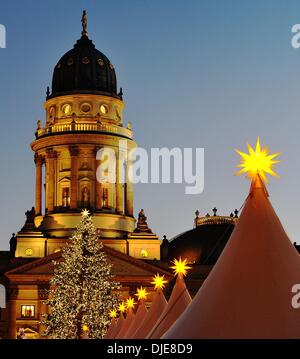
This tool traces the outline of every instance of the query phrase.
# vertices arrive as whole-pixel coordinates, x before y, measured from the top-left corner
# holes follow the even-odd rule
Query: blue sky
[[[274,151],[282,151],[281,163],[277,166],[281,179],[271,179],[268,189],[274,206],[292,241],[300,241],[300,227],[298,217],[300,197],[299,174],[300,158],[300,51],[291,47],[291,26],[300,22],[300,1],[259,1],[201,0],[101,1],[12,1],[0,4],[0,23],[7,27],[7,49],[0,49],[0,157],[1,168],[0,205],[0,249],[6,249],[12,232],[17,232],[25,222],[24,212],[34,204],[34,171],[33,154],[29,146],[33,139],[37,119],[44,119],[43,104],[47,84],[51,84],[53,67],[64,53],[69,50],[80,36],[81,26],[80,21],[82,9],[88,9],[88,28],[90,36],[98,48],[108,56],[116,68],[119,86],[123,87],[126,106],[125,121],[132,121],[137,143],[147,149],[154,147],[205,147],[205,191],[199,195],[185,195],[183,185],[137,185],[135,189],[135,212],[144,207],[150,227],[160,235],[166,234],[168,238],[192,227],[195,209],[204,214],[216,206],[221,214],[228,214],[235,208],[240,208],[248,192],[249,182],[242,177],[234,176],[238,159],[233,148],[245,149],[247,141],[254,143],[257,136]]]

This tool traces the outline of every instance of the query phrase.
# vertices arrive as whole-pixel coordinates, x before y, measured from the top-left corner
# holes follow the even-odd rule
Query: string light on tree
[[[273,176],[279,177],[277,173],[273,169],[274,165],[281,161],[274,159],[280,155],[280,153],[269,154],[269,149],[266,147],[261,148],[260,139],[258,136],[255,149],[249,144],[247,144],[249,154],[239,151],[241,150],[235,150],[241,157],[240,164],[236,166],[242,169],[237,172],[238,175],[245,173],[248,178],[252,179],[259,175],[261,179],[267,183],[268,181],[266,174],[269,174]]]
[[[154,288],[155,290],[159,289],[163,289],[168,282],[168,281],[164,279],[164,275],[160,276],[161,275],[157,274],[153,277],[153,282],[152,280],[151,284],[154,284]]]
[[[51,339],[78,339],[83,338],[100,339],[105,336],[108,326],[111,321],[110,312],[119,302],[116,290],[120,288],[119,284],[113,280],[113,276],[111,272],[112,265],[103,250],[103,246],[98,237],[96,229],[88,210],[83,210],[80,223],[77,226],[69,244],[63,247],[62,254],[62,260],[54,263],[54,274],[50,282],[49,299],[45,302],[49,307],[49,314],[43,316],[42,324],[46,327],[44,336]]]

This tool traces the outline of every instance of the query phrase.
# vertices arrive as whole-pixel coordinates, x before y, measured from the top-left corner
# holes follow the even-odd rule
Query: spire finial
[[[82,36],[88,36],[87,27],[87,11],[85,10],[83,10],[82,19],[81,18],[82,26]]]

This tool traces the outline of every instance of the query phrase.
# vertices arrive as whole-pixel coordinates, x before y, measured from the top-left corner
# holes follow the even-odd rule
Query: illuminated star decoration
[[[184,259],[183,262],[180,256],[179,260],[175,259],[172,262],[174,265],[170,267],[170,268],[174,270],[174,274],[175,276],[179,274],[180,275],[186,276],[188,268],[189,269],[191,269],[191,267],[187,265],[187,259]]]
[[[109,314],[110,317],[112,318],[116,318],[117,316],[117,311],[114,309],[112,309]]]
[[[89,210],[85,209],[83,211],[82,209],[81,215],[82,213],[82,217],[88,217],[90,214]]]
[[[118,310],[122,313],[124,313],[126,310],[126,306],[124,302],[123,301],[120,305],[119,303]]]
[[[273,160],[281,153],[269,154],[269,149],[266,147],[261,148],[260,140],[258,136],[255,151],[250,144],[247,144],[249,154],[242,152],[238,150],[234,150],[241,156],[240,162],[242,163],[236,166],[242,169],[237,172],[238,175],[245,173],[247,174],[247,177],[251,179],[258,175],[268,184],[268,180],[265,174],[269,174],[273,176],[279,177],[277,173],[273,171],[273,166],[277,163],[281,161],[277,160]]]
[[[135,304],[137,303],[134,302],[134,298],[129,297],[126,301],[127,310],[128,309],[133,309]]]
[[[137,293],[134,295],[137,296],[138,300],[143,300],[147,298],[148,294],[147,290],[141,286],[141,287],[137,289]]]
[[[154,289],[162,289],[164,288],[166,283],[167,283],[167,280],[164,279],[164,275],[160,276],[161,275],[157,274],[153,277],[153,282],[152,280],[151,284],[154,284]]]

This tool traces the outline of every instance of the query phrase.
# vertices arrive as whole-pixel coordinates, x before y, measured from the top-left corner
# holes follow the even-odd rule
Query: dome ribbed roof
[[[76,93],[99,94],[121,98],[117,93],[117,82],[114,68],[110,61],[103,53],[96,49],[92,41],[84,34],[77,42],[72,49],[62,56],[55,67],[52,82],[52,94],[47,98]]]
[[[191,263],[202,265],[214,265],[222,252],[234,228],[234,224],[230,223],[225,223],[223,224],[208,224],[199,226],[191,230],[185,232],[177,236],[171,240],[168,246],[168,259],[172,260],[175,258],[186,258]]]

